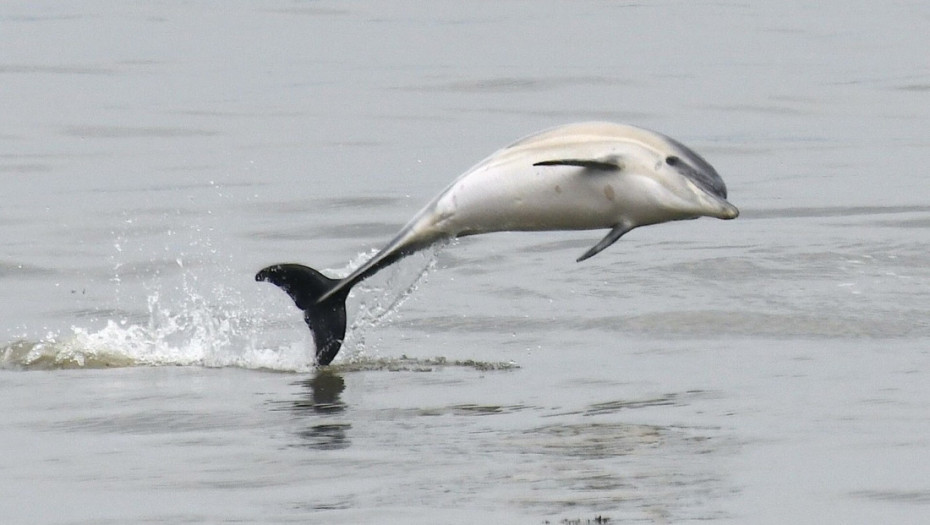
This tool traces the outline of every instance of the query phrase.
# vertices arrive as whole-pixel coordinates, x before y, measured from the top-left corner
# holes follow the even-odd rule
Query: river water
[[[924,2],[480,2],[94,2],[11,2],[0,7],[0,414],[0,515],[5,523],[628,523],[923,523],[930,514],[930,192],[926,170],[930,141],[930,9]],[[349,340],[334,367],[313,369],[311,337],[289,298],[252,275],[271,262],[302,262],[339,275],[363,262],[454,177],[494,150],[538,129],[579,120],[612,120],[659,130],[693,147],[718,168],[742,214],[735,222],[705,219],[638,229],[588,262],[574,263],[604,232],[516,233],[472,237],[413,256],[359,287],[350,300]]]

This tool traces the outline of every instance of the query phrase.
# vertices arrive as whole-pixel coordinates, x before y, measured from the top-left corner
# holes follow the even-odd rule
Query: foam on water
[[[155,275],[147,285],[146,315],[144,320],[133,321],[127,318],[105,319],[102,327],[94,328],[75,324],[61,333],[49,333],[37,340],[21,339],[0,347],[0,368],[39,369],[101,368],[133,366],[182,366],[233,367],[290,372],[303,372],[314,368],[312,339],[301,322],[298,326],[299,334],[289,329],[294,319],[302,319],[297,309],[270,308],[260,300],[259,294],[247,295],[228,283],[236,277],[231,270],[218,271],[213,267],[210,275],[220,275],[221,282],[204,278],[203,270],[189,269],[179,260],[181,283],[172,287],[170,277]],[[350,304],[352,322],[347,333],[342,359],[357,364],[367,361],[378,362],[378,355],[369,356],[365,341],[367,331],[386,321],[417,288],[436,264],[436,250],[432,249],[392,267],[353,292]],[[343,268],[325,271],[335,275],[347,275],[370,257],[372,252],[361,253]],[[284,324],[289,328],[284,338],[299,337],[297,340],[272,341]]]
[[[211,290],[211,300],[200,290],[185,286],[181,295],[168,294],[157,289],[147,297],[148,319],[144,322],[132,322],[126,319],[106,319],[104,327],[95,329],[76,325],[61,334],[50,333],[38,341],[16,341],[0,349],[0,366],[7,368],[43,369],[72,368],[100,368],[126,366],[196,366],[219,367],[226,366],[283,371],[300,371],[309,369],[308,351],[301,342],[285,343],[272,346],[262,341],[262,333],[267,324],[262,317],[260,309],[248,307],[239,294],[221,287]]]

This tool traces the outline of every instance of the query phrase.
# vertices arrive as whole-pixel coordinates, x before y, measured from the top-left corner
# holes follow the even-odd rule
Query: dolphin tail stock
[[[316,350],[316,359],[318,364],[327,365],[333,361],[342,345],[346,329],[346,300],[350,286],[340,286],[341,280],[329,278],[312,268],[298,264],[278,264],[264,268],[255,275],[256,281],[267,281],[283,289],[294,301],[297,307],[304,312],[304,318],[312,333]]]

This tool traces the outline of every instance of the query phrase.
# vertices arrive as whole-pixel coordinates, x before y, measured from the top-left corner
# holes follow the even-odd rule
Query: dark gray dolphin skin
[[[600,122],[569,124],[528,136],[498,151],[464,173],[422,209],[381,251],[345,278],[332,279],[311,268],[297,264],[279,264],[266,267],[256,274],[256,280],[271,282],[286,291],[301,310],[313,334],[318,365],[330,364],[341,348],[346,328],[345,300],[353,286],[400,259],[443,240],[469,235],[501,231],[537,231],[609,229],[605,237],[577,259],[582,261],[599,253],[635,227],[705,216],[731,220],[739,215],[738,209],[727,201],[726,185],[711,165],[691,149],[664,135],[633,126]]]

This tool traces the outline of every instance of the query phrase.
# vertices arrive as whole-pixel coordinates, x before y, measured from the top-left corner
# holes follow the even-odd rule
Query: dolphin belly
[[[609,228],[615,225],[627,204],[628,183],[614,173],[582,174],[583,168],[571,167],[547,168],[525,165],[520,167],[498,167],[481,172],[473,172],[451,187],[437,199],[434,205],[434,213],[439,219],[437,226],[439,230],[455,235],[508,231],[579,230]]]

